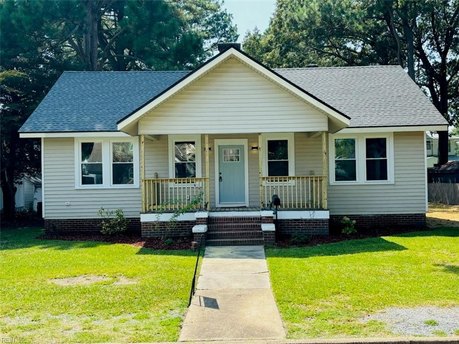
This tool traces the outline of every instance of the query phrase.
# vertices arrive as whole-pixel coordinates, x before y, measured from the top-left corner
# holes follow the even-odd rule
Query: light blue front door
[[[244,145],[219,145],[219,149],[218,176],[217,174],[219,190],[219,204],[222,206],[228,205],[229,206],[245,205],[246,203],[245,194],[246,196],[245,183],[246,178],[245,173],[245,158]]]

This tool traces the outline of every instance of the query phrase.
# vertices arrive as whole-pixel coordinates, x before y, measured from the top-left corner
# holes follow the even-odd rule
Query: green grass
[[[2,230],[1,236],[0,267],[0,337],[23,343],[34,342],[118,342],[165,341],[177,340],[184,313],[186,309],[196,255],[190,251],[158,251],[121,244],[113,244],[98,242],[78,242],[35,239],[42,231],[30,228],[18,230]],[[49,280],[55,278],[64,278],[83,275],[105,275],[109,280],[87,285],[57,286]],[[114,285],[120,275],[135,280],[136,284]]]
[[[275,298],[290,338],[323,337],[382,336],[392,335],[381,322],[374,321],[364,322],[360,320],[367,315],[389,307],[410,307],[424,305],[431,305],[443,307],[459,306],[459,229],[440,229],[435,231],[410,233],[402,235],[349,241],[312,247],[281,249],[272,248],[267,250],[268,261]]]

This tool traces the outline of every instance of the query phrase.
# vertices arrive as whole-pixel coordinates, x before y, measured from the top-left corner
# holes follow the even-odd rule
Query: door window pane
[[[192,178],[196,177],[196,145],[194,141],[181,142],[175,142],[174,148],[175,150],[175,178]]]
[[[335,139],[335,181],[356,181],[357,177],[356,170],[356,143],[355,139]]]

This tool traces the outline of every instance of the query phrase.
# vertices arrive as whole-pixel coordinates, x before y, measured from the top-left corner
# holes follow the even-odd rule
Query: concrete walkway
[[[228,340],[281,339],[285,338],[285,333],[279,313],[271,290],[268,271],[263,246],[225,246],[223,247],[207,247],[205,255],[203,260],[196,293],[186,316],[182,329],[179,341],[220,340]]]

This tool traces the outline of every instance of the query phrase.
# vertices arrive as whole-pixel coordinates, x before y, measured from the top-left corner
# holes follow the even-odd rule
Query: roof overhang
[[[369,133],[392,132],[408,132],[431,131],[448,131],[448,125],[424,125],[422,126],[399,126],[377,127],[357,127],[345,128],[337,132],[341,134],[346,134],[363,133],[361,132]]]
[[[129,135],[125,133],[117,131],[110,132],[104,131],[106,132],[100,131],[102,132],[31,132],[19,133],[20,138],[65,138],[78,137],[82,138],[89,137],[87,138],[94,137],[113,137],[117,138],[122,137],[129,137]]]
[[[161,93],[144,104],[127,116],[118,122],[118,130],[134,134],[135,128],[138,121],[145,114],[156,107],[205,74],[227,59],[233,57],[238,59],[266,77],[269,80],[274,82],[325,113],[333,124],[333,127],[339,129],[349,126],[351,118],[310,93],[306,91],[269,68],[260,63],[241,51],[234,48],[230,48],[212,58],[198,68],[175,83]]]

